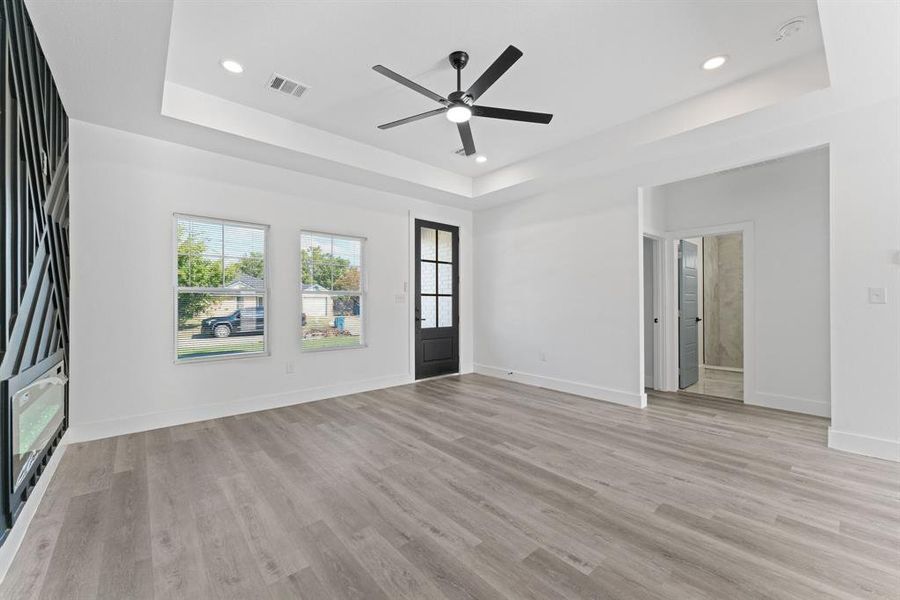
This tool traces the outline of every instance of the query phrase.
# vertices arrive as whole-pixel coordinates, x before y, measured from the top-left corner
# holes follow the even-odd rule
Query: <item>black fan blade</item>
[[[487,106],[473,106],[471,110],[474,116],[527,122],[544,124],[548,124],[554,116],[551,114],[491,107]]]
[[[447,112],[448,108],[447,107],[443,107],[415,115],[395,121],[384,124],[378,126],[379,129],[387,129],[426,118]]]
[[[449,101],[445,98],[410,80],[381,65],[371,67],[377,72],[441,104],[448,105]]]
[[[475,100],[479,97],[505,73],[523,54],[520,50],[510,45],[494,62],[469,88],[466,93],[470,97]]]
[[[457,124],[459,133],[462,141],[466,156],[470,156],[476,152],[473,138],[470,126],[468,121]]]

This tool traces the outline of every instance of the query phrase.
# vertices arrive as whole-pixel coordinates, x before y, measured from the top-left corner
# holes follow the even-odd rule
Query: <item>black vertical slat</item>
[[[24,238],[24,223],[28,216],[27,211],[27,200],[25,196],[25,185],[27,165],[24,161],[19,160],[16,165],[17,176],[16,179],[16,195],[17,199],[16,206],[17,215],[16,220],[16,246],[17,295],[20,305],[23,297],[28,276],[28,272],[25,265],[26,259],[24,246],[23,242]],[[20,139],[20,150],[22,147],[22,140]]]
[[[12,280],[14,287],[13,291],[16,307],[21,303],[21,275],[19,267],[19,255],[21,250],[19,244],[20,239],[19,234],[20,228],[19,221],[21,198],[18,174],[20,166],[17,159],[12,166],[12,171],[10,174],[14,188],[11,199],[12,209],[11,229],[10,236],[11,240],[10,245],[11,257],[12,261],[10,267],[12,274]],[[19,144],[18,133],[15,133],[15,154],[18,155],[19,149]]]
[[[19,12],[18,6],[13,6],[10,12],[10,18],[8,24],[8,32],[10,39],[9,48],[12,56],[11,67],[13,85],[19,105],[19,122],[25,139],[23,144],[26,155],[26,160],[28,167],[28,174],[36,183],[41,181],[40,143],[39,136],[35,131],[36,123],[34,116],[34,100],[31,91],[28,87],[28,78],[25,74],[28,67],[25,61],[22,28],[22,16]]]
[[[30,261],[32,254],[31,238],[34,218],[36,218],[28,182],[24,180],[23,198],[22,211],[20,215],[21,219],[21,242],[22,252],[20,253],[21,263],[21,268],[23,273],[28,273],[30,266]]]
[[[5,135],[4,142],[4,158],[3,165],[5,177],[3,186],[4,192],[3,218],[4,224],[4,259],[2,265],[3,269],[4,301],[5,306],[4,319],[5,340],[8,345],[9,339],[9,329],[18,303],[17,298],[14,263],[14,248],[13,239],[15,228],[14,222],[15,204],[15,186],[13,181],[16,149],[15,141],[17,137],[16,132],[15,104],[10,95],[9,86],[6,86],[4,95],[5,113],[3,118]]]
[[[39,176],[34,184],[41,183],[41,193],[46,187],[46,179],[41,168],[40,151],[46,146],[44,129],[40,126],[43,109],[43,103],[37,85],[35,74],[37,66],[34,54],[34,43],[31,25],[26,22],[24,11],[16,11],[16,17],[15,22],[21,47],[24,51],[22,55],[24,66],[21,74],[25,93],[27,93],[31,104],[27,113],[36,145],[34,151],[38,159],[36,172]]]
[[[61,243],[57,226],[53,224],[47,230],[49,245],[51,251],[49,263],[49,269],[54,281],[54,292],[62,326],[62,335],[64,344],[68,346],[68,326],[69,322],[68,317],[68,307],[67,303],[68,295],[68,278],[66,277],[62,267],[64,261],[60,251]]]

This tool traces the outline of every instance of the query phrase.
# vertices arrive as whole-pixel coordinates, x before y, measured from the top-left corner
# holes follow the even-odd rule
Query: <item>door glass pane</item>
[[[432,294],[436,293],[436,278],[435,263],[420,262],[421,276],[421,294]]]
[[[421,328],[432,328],[436,327],[436,319],[435,315],[436,311],[436,298],[432,296],[421,296]]]
[[[448,262],[452,262],[453,258],[452,253],[452,234],[451,232],[440,230],[442,231],[438,231],[438,260]]]
[[[447,297],[442,296],[438,298],[438,327],[453,327],[453,297]]]
[[[438,285],[440,294],[453,294],[453,264],[438,264]]]
[[[421,260],[436,260],[436,230],[429,228],[421,228]]]

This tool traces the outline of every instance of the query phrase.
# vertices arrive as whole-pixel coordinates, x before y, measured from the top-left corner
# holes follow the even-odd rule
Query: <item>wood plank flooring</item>
[[[529,599],[812,599],[897,598],[900,587],[900,465],[825,449],[826,420],[685,395],[652,395],[649,408],[641,411],[474,374],[69,446],[0,592],[2,598],[126,598]]]

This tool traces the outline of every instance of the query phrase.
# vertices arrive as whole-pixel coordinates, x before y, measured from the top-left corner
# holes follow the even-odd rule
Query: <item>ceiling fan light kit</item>
[[[523,54],[511,44],[465,92],[461,89],[461,71],[468,64],[469,56],[465,51],[454,51],[449,56],[449,62],[456,71],[456,90],[443,97],[381,65],[374,66],[373,70],[439,103],[443,107],[377,126],[384,130],[444,113],[449,121],[456,123],[466,156],[474,155],[476,151],[469,121],[472,116],[534,123],[547,124],[551,121],[553,115],[549,114],[476,105],[478,98],[492,86]]]

